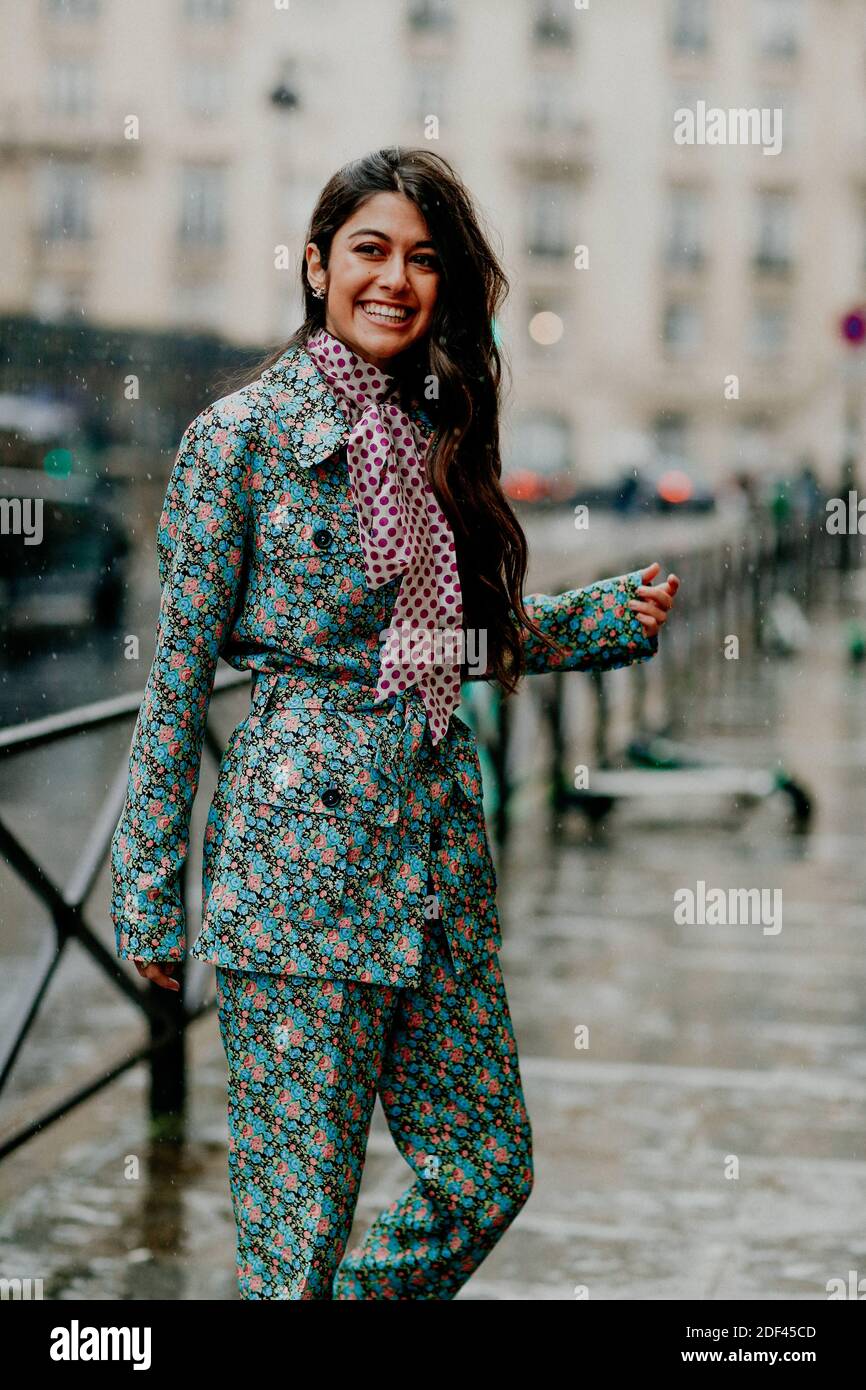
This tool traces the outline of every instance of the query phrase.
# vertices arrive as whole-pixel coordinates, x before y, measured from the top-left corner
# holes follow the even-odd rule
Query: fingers
[[[655,632],[665,621],[668,615],[668,608],[651,600],[629,600],[629,606],[635,613],[639,620],[643,622],[649,632]]]
[[[658,562],[654,562],[642,572],[642,584],[647,587],[660,571],[660,566]],[[680,585],[679,577],[672,573],[668,577],[664,584],[656,587],[666,589],[673,597]]]
[[[636,591],[641,597],[666,609],[670,609],[672,602],[672,595],[666,586],[639,586]]]
[[[135,961],[137,972],[143,977],[150,980],[159,987],[169,989],[177,993],[180,989],[180,983],[170,975],[176,966],[170,962],[163,963],[151,962],[147,963]]]
[[[655,636],[666,620],[680,584],[679,578],[672,573],[663,584],[653,586],[648,582],[660,572],[660,565],[655,562],[642,572],[643,583],[636,590],[638,598],[629,600],[628,604],[644,627],[648,635]]]
[[[160,987],[175,992],[180,992],[180,983],[169,975],[161,968],[157,965],[154,965],[149,968],[155,973],[150,973],[147,977]]]
[[[656,635],[659,629],[661,619],[652,614],[637,611],[636,617],[644,626],[649,635]]]

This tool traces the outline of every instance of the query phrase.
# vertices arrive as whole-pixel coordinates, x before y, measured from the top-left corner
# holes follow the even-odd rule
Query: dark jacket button
[[[333,806],[339,803],[342,794],[339,788],[335,786],[330,786],[323,791],[322,796],[323,803],[328,806]]]
[[[313,540],[316,546],[322,548],[328,548],[332,543],[334,538],[332,532],[327,528],[320,528],[313,532]]]

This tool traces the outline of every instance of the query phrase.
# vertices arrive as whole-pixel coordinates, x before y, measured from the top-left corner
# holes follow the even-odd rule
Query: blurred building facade
[[[859,416],[859,357],[839,339],[838,318],[866,292],[866,0],[514,0],[147,0],[21,0],[0,8],[0,313],[181,333],[210,330],[235,343],[275,345],[299,323],[297,265],[315,196],[334,168],[366,150],[389,144],[427,145],[454,161],[480,205],[513,287],[498,327],[512,369],[505,456],[545,470],[572,469],[581,480],[599,479],[641,460],[647,447],[690,461],[711,480],[734,468],[770,468],[807,453],[821,473],[833,478]],[[760,145],[676,144],[674,112],[715,106],[782,112],[782,149],[768,155]]]

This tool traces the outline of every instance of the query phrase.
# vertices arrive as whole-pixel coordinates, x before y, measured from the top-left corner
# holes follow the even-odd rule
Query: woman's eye
[[[440,270],[440,263],[438,257],[433,254],[425,253],[419,253],[412,259],[417,263],[421,264],[426,268],[434,270]],[[383,249],[376,244],[370,243],[360,245],[355,248],[356,252],[363,254],[372,253],[380,253]]]

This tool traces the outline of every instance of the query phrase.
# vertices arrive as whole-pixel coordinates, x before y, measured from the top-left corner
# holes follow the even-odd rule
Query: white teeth
[[[403,321],[410,316],[407,310],[381,305],[373,305],[365,303],[361,306],[366,314],[372,317],[386,318],[392,320]]]

